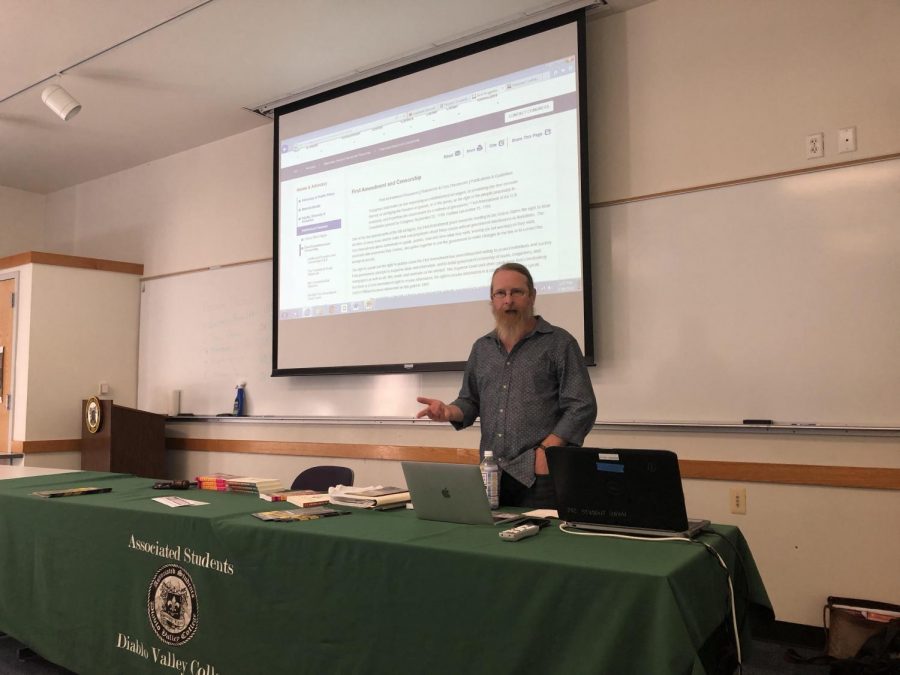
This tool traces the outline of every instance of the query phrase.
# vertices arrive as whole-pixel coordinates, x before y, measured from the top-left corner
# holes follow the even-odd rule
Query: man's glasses
[[[496,300],[501,300],[509,296],[513,298],[521,298],[527,295],[526,289],[518,288],[514,288],[507,291],[507,290],[498,289],[492,293],[492,298]]]

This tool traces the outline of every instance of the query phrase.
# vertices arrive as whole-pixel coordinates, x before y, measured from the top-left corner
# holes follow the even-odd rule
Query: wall
[[[588,22],[588,70],[590,81],[591,201],[602,202],[900,151],[900,90],[896,76],[900,66],[900,47],[894,37],[900,24],[900,3],[869,0],[849,3],[836,0],[720,0],[659,0],[627,12]],[[858,151],[841,155],[836,151],[837,129],[850,126],[858,127]],[[805,159],[805,137],[816,132],[825,132],[825,158],[812,160]]]
[[[898,68],[900,61],[900,4],[875,0],[720,1],[658,0],[629,12],[588,22],[591,150],[591,199],[593,203],[900,152]],[[266,257],[271,255],[270,128],[263,128],[47,196],[46,245],[59,252],[144,262],[147,276]],[[826,594],[851,595],[900,602],[900,541],[882,537],[882,524],[900,522],[900,501],[893,491],[749,484],[747,516],[726,513],[728,482],[685,481],[690,513],[739,525],[748,537],[780,619],[818,626]],[[687,459],[900,467],[900,443],[895,439],[645,432],[597,432],[588,438],[589,444],[671,448]],[[438,426],[180,424],[171,426],[171,435],[205,438],[477,447],[477,432],[457,434]],[[175,470],[186,476],[208,469],[271,472],[286,480],[312,461],[308,458],[177,451],[170,459]],[[388,482],[398,474],[395,463],[363,461],[356,463],[358,482]],[[859,151],[844,156],[834,152],[836,130],[845,126],[858,126]],[[825,131],[825,160],[805,160],[805,135]],[[437,375],[427,383],[438,396],[451,395],[459,376]],[[353,386],[339,377],[335,387]]]
[[[145,276],[150,276],[251,259],[272,257],[271,171],[271,127],[262,127],[226,139],[51,194],[47,201],[46,247],[53,252],[143,263]]]
[[[45,196],[7,187],[0,186],[0,257],[16,254],[28,250],[39,249],[43,247]]]

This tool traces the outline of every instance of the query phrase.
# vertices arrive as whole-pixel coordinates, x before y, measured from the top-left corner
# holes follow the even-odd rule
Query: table
[[[514,544],[499,539],[496,526],[469,526],[423,521],[407,510],[384,512],[354,511],[351,515],[304,522],[262,522],[252,512],[291,507],[236,493],[153,491],[150,480],[127,475],[83,472],[0,480],[0,628],[52,661],[84,675],[116,672],[221,675],[268,673],[581,673],[708,674],[727,636],[728,603],[725,574],[714,557],[699,543],[625,541],[567,535],[548,527],[540,535]],[[738,528],[718,525],[715,535],[702,535],[736,572],[735,585],[741,621],[753,608],[767,611],[770,605],[750,552]],[[30,492],[75,486],[112,487],[110,493],[51,499],[32,496]],[[169,493],[209,502],[206,506],[169,508],[150,499]]]

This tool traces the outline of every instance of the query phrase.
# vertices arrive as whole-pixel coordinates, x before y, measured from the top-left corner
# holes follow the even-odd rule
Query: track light
[[[59,85],[52,85],[45,88],[42,93],[42,100],[51,110],[63,120],[67,121],[76,115],[81,109],[81,104],[68,93],[64,88]]]

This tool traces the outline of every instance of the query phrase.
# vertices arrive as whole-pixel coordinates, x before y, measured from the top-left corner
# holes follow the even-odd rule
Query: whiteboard
[[[892,160],[593,209],[592,215],[593,281],[597,366],[591,370],[601,421],[735,423],[750,417],[797,424],[900,426],[900,160]],[[418,394],[453,400],[461,379],[459,372],[271,378],[271,261],[146,280],[142,291],[138,406],[144,409],[166,413],[171,390],[182,389],[182,410],[199,414],[230,413],[235,383],[246,380],[249,415],[412,417]]]
[[[595,209],[593,222],[593,260],[598,367],[593,374],[601,421],[678,421],[738,423],[747,418],[771,419],[783,423],[896,426],[900,423],[900,160],[891,160]]]
[[[271,378],[272,264],[270,260],[148,280],[142,283],[139,358],[138,408],[166,414],[173,390],[181,390],[181,411],[198,415],[231,413],[237,382],[246,382],[246,411],[247,415],[306,416],[412,416],[418,408],[419,378],[404,375],[287,377]]]

